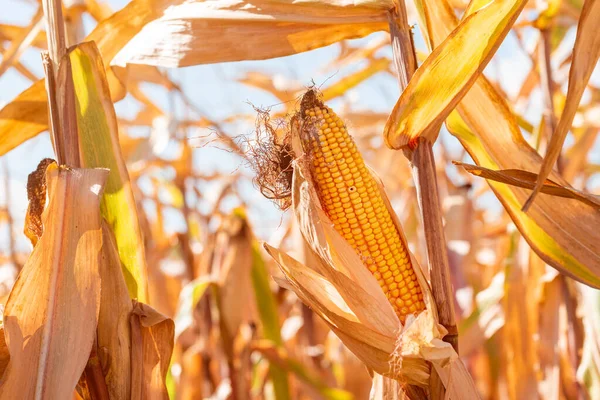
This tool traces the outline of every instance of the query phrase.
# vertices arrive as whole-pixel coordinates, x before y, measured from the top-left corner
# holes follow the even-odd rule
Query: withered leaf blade
[[[538,174],[526,171],[516,169],[498,170],[493,170],[478,166],[457,162],[453,164],[463,167],[468,172],[476,176],[519,187],[533,190],[538,179]],[[600,209],[600,197],[579,191],[569,186],[564,186],[546,178],[540,192],[559,197],[570,198],[578,200],[597,209]]]
[[[9,363],[10,359],[10,355],[5,338],[4,325],[0,325],[0,377],[2,377]]]
[[[469,90],[490,60],[510,30],[525,4],[525,0],[495,0],[488,3],[482,8],[465,17],[461,22],[434,50],[417,70],[395,106],[389,118],[384,131],[384,137],[389,147],[397,149],[414,145],[420,136],[427,137],[432,143],[437,138],[439,126]]]
[[[555,131],[551,136],[547,152],[544,158],[534,191],[522,209],[527,210],[537,194],[541,190],[555,163],[559,156],[568,132],[570,128],[587,85],[600,57],[600,31],[598,27],[598,20],[600,16],[600,2],[592,0],[585,0],[578,25],[577,34],[573,51],[573,58],[568,81],[568,90],[564,109]]]
[[[122,270],[131,298],[136,298],[141,301],[146,301],[147,293],[147,270],[144,247],[135,201],[128,173],[119,144],[118,129],[114,107],[111,101],[103,63],[98,49],[93,42],[85,42],[78,45],[70,50],[68,56],[71,66],[73,83],[75,88],[77,128],[81,164],[88,168],[106,168],[110,170],[101,204],[101,215],[108,223],[114,235],[122,266]]]
[[[272,1],[259,0],[250,3],[242,0],[219,0],[210,2],[173,2],[161,17],[150,23],[123,48],[113,61],[113,65],[144,64],[167,67],[179,67],[229,61],[258,60],[290,55],[329,45],[344,39],[363,37],[373,32],[387,29],[387,11],[394,6],[391,0],[363,1],[335,1],[310,0],[299,3],[280,0]],[[149,7],[161,7],[164,1],[147,1]]]
[[[70,397],[86,365],[95,338],[100,302],[100,279],[98,271],[101,254],[102,239],[100,209],[100,197],[107,174],[107,170],[69,169],[52,164],[46,171],[50,202],[43,215],[43,221],[46,228],[15,283],[6,305],[4,320],[6,340],[11,357],[0,391],[1,398],[44,399],[60,399]]]
[[[168,394],[165,382],[174,345],[174,322],[145,304],[136,301],[130,318],[132,337],[132,372],[131,399],[135,400],[158,399],[168,400]]]
[[[133,308],[121,269],[121,264],[114,237],[107,224],[103,220],[102,227],[103,242],[102,247],[102,258],[99,269],[102,284],[101,301],[98,322],[97,337],[99,350],[98,354],[104,371],[107,388],[111,399],[130,399],[131,389],[131,339],[130,314]]]
[[[595,287],[600,287],[599,271],[600,259],[600,248],[594,221],[600,217],[596,209],[575,200],[543,195],[534,204],[527,215],[520,211],[530,193],[523,189],[487,181],[519,230],[536,253],[550,265],[586,284]],[[523,138],[516,119],[505,100],[484,77],[480,76],[446,121],[449,130],[461,143],[478,165],[493,170],[519,169],[538,172],[542,161],[541,157]],[[426,11],[421,16],[425,29],[424,33],[433,47],[441,43],[457,25],[458,21],[449,4],[445,1],[419,0],[419,7]],[[559,175],[552,173],[549,178],[562,185],[568,185]]]

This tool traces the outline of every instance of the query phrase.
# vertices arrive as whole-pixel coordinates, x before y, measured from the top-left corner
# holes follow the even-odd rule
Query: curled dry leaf
[[[44,80],[42,78],[33,84],[0,110],[0,155],[4,154],[25,141],[32,138],[48,128],[48,110]],[[159,17],[164,9],[171,5],[174,1],[161,0],[134,0],[121,10],[98,24],[85,40],[95,42],[102,55],[104,62],[109,63],[125,44],[149,22]],[[127,77],[128,70],[123,68],[109,68],[106,73],[111,95],[113,101],[121,100],[125,95],[124,84]],[[38,37],[34,43],[42,43],[42,39]],[[42,44],[45,48],[45,38]]]
[[[533,189],[538,179],[538,174],[517,169],[501,170],[496,171],[474,165],[467,164],[459,162],[454,162],[454,164],[462,167],[468,172],[476,176],[519,187],[529,189]],[[541,189],[542,193],[565,198],[575,199],[596,209],[600,209],[600,197],[577,190],[569,186],[563,186],[551,180],[547,179]]]
[[[528,243],[540,257],[550,265],[584,283],[596,287],[600,287],[600,247],[594,227],[600,222],[591,222],[600,218],[595,209],[576,200],[549,196],[542,193],[527,214],[521,212],[521,208],[530,193],[523,189],[487,181]],[[517,169],[527,171],[539,171],[542,160],[540,156],[523,138],[516,120],[507,103],[484,77],[480,76],[447,120],[447,126],[451,133],[456,136],[477,164],[482,167],[495,170]],[[424,33],[433,46],[440,44],[459,22],[446,1],[420,0],[421,16],[424,22]],[[559,176],[551,172],[550,179],[563,186],[570,186]]]
[[[417,70],[395,106],[387,122],[384,132],[385,141],[391,148],[399,149],[408,145],[412,147],[420,136],[426,137],[433,143],[437,137],[440,125],[468,91],[492,57],[517,18],[525,4],[526,0],[493,0],[469,15],[440,43]]]
[[[570,128],[587,85],[600,57],[600,31],[597,27],[600,16],[600,2],[593,0],[585,0],[578,24],[576,40],[574,45],[572,62],[569,75],[568,90],[562,114],[555,131],[551,136],[546,155],[540,169],[539,178],[530,197],[522,208],[526,211],[537,194],[545,185],[545,181],[559,156],[568,132]]]
[[[132,375],[131,388],[131,400],[159,399],[169,400],[165,382],[174,345],[174,322],[145,304],[135,301],[130,319],[132,336],[132,346],[131,371]]]
[[[11,360],[4,376],[0,392],[2,398],[21,398],[60,399],[70,397],[86,365],[94,340],[100,305],[100,286],[99,265],[101,257],[102,238],[100,208],[100,198],[108,170],[70,169],[52,164],[46,169],[49,203],[42,217],[46,229],[36,245],[12,290],[5,308],[4,323],[6,342],[10,352]]]

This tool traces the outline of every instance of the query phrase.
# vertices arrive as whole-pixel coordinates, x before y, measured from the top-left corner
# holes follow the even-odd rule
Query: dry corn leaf
[[[107,224],[103,221],[102,228],[103,239],[102,252],[102,261],[99,269],[102,285],[100,311],[98,320],[97,341],[99,350],[98,354],[102,364],[109,395],[111,399],[129,399],[131,394],[131,331],[129,317],[133,308],[122,272],[118,251],[113,234]]]
[[[185,351],[182,356],[181,367],[182,367],[180,380],[178,385],[177,398],[183,400],[193,400],[203,398],[203,395],[205,388],[204,382],[206,374],[203,358],[203,353],[200,344],[197,343]]]
[[[48,111],[44,79],[37,81],[0,110],[0,156],[27,140],[32,138],[47,129],[48,123]],[[109,63],[125,44],[149,22],[159,17],[164,9],[170,5],[172,1],[140,0],[134,0],[121,10],[98,24],[95,28],[84,40],[89,41],[95,41],[102,55],[104,62]],[[119,68],[109,68],[107,73],[111,96],[113,101],[117,101],[125,96],[124,85],[126,78],[127,69]]]
[[[338,0],[326,2],[321,0],[308,0],[300,3],[281,0],[269,1],[261,0],[250,3],[240,0],[218,0],[189,2],[171,1],[171,7],[165,9],[162,16],[149,24],[125,46],[115,58],[112,64],[123,66],[129,63],[171,67],[179,67],[227,61],[256,60],[278,57],[299,53],[328,45],[344,39],[363,37],[373,32],[387,29],[387,11],[394,6],[391,0],[359,1]],[[165,1],[154,1],[158,6]]]
[[[241,209],[225,219],[216,237],[215,250],[213,261],[213,271],[219,275],[219,304],[221,311],[220,316],[225,324],[232,338],[236,336],[239,329],[242,324],[253,322],[256,315],[256,308],[251,278],[252,268],[252,238],[250,228]]]
[[[165,382],[174,345],[174,324],[172,320],[159,313],[146,304],[135,302],[130,319],[132,336],[132,356],[131,363],[132,369],[131,400],[142,400],[169,399]]]
[[[505,344],[505,358],[502,363],[506,369],[507,388],[511,399],[520,399],[537,397],[537,389],[536,366],[539,361],[534,336],[537,331],[537,313],[538,309],[537,298],[538,281],[535,269],[528,268],[528,258],[531,252],[517,232],[513,233],[505,270],[505,294],[503,298],[503,303],[505,318],[505,323],[502,334],[506,335]]]
[[[600,56],[600,31],[597,26],[600,18],[600,2],[593,0],[585,0],[578,24],[577,34],[573,51],[573,57],[569,75],[568,91],[562,114],[555,131],[551,136],[547,151],[540,169],[539,178],[532,194],[523,207],[525,211],[543,186],[561,152],[567,134],[570,129],[585,89]]]
[[[43,215],[45,230],[20,274],[7,302],[4,317],[5,335],[11,358],[0,388],[0,397],[10,399],[22,398],[61,399],[70,397],[87,363],[94,340],[100,304],[100,288],[99,263],[101,256],[102,236],[100,211],[100,197],[107,174],[106,170],[69,169],[51,164],[47,170],[49,204]]]
[[[38,11],[31,21],[29,26],[22,31],[19,35],[11,40],[11,44],[6,50],[2,52],[2,59],[0,63],[0,76],[9,68],[17,62],[24,51],[30,46],[37,36],[41,29],[42,25],[42,8],[40,7]]]
[[[525,4],[526,0],[494,0],[470,14],[440,43],[417,70],[395,106],[386,124],[384,135],[387,145],[396,149],[407,146],[421,136],[427,137],[432,143],[437,138],[439,126],[465,95],[486,66],[509,31]]]
[[[554,197],[542,194],[527,215],[520,211],[528,195],[526,190],[488,181],[495,194],[500,200],[520,231],[537,254],[552,266],[582,282],[595,287],[600,287],[600,248],[594,227],[597,223],[589,222],[600,218],[593,208],[574,200]],[[479,166],[491,169],[517,169],[527,171],[538,171],[542,161],[540,156],[523,138],[514,116],[507,104],[484,77],[480,77],[456,108],[457,113],[452,113],[447,121],[449,130],[460,139],[462,144]],[[420,9],[427,10],[420,15],[426,15],[424,33],[434,45],[441,43],[457,24],[457,18],[445,2],[440,3],[429,0],[420,1]],[[562,186],[570,186],[559,176],[551,173],[550,178]]]
[[[10,354],[7,345],[5,337],[4,326],[2,323],[0,326],[0,377],[3,376],[10,361]]]
[[[332,400],[352,400],[354,397],[349,393],[343,390],[330,387],[322,381],[313,371],[309,371],[302,363],[290,357],[290,355],[280,347],[267,340],[256,341],[252,346],[253,350],[258,352],[265,357],[272,363],[278,365],[281,369],[290,371],[299,379],[314,389],[323,399]]]
[[[534,251],[550,265],[580,281],[594,287],[600,287],[600,246],[597,240],[593,220],[600,219],[597,209],[574,199],[557,197],[546,194],[541,194],[528,213],[522,213],[521,207],[528,197],[528,190],[488,180],[490,186]],[[461,142],[471,155],[477,164],[484,168],[493,169],[516,166],[505,156],[501,157],[490,144],[480,141],[455,112],[448,118],[447,127]],[[533,150],[529,147],[517,147],[513,154],[522,154]],[[554,180],[565,187],[570,188],[559,176],[553,176]],[[519,142],[505,142],[514,145]],[[523,162],[527,159],[523,157],[519,162]],[[494,138],[499,139],[498,132]],[[542,160],[538,157],[538,165]]]
[[[88,42],[71,49],[68,55],[70,61],[76,97],[77,127],[79,138],[80,158],[83,166],[91,168],[102,167],[110,170],[102,201],[102,216],[106,219],[114,233],[125,279],[131,297],[144,301],[147,297],[147,283],[144,244],[139,226],[136,204],[131,187],[127,170],[120,150],[117,122],[106,79],[104,66],[98,50],[93,42]]]
[[[514,169],[494,171],[483,167],[457,162],[453,164],[463,167],[468,172],[476,176],[510,185],[528,189],[533,189],[537,181],[538,175],[534,173],[526,171]],[[569,186],[563,186],[547,178],[540,192],[559,197],[575,199],[585,204],[600,210],[600,197],[587,193],[579,191]]]
[[[322,91],[323,100],[327,101],[343,95],[353,88],[380,72],[388,70],[392,62],[387,58],[384,57],[370,60],[368,65],[360,70],[342,78],[337,82],[330,85]]]
[[[283,346],[283,340],[281,334],[281,326],[277,301],[271,287],[267,267],[255,240],[252,241],[252,267],[251,276],[256,305],[261,324],[263,337],[278,346]],[[283,369],[276,365],[271,364],[269,368],[270,378],[274,385],[274,390],[278,397],[284,398],[288,398],[290,390],[287,370]]]
[[[589,398],[594,399],[600,397],[600,298],[600,291],[587,287],[581,287],[582,302],[582,306],[586,311],[583,315],[583,322],[585,333],[581,362],[577,372],[577,376],[580,382],[584,385],[588,392]]]
[[[11,42],[25,35],[29,28],[30,27],[26,27],[6,24],[0,24],[0,38],[4,41],[9,41]],[[39,31],[34,39],[31,44],[33,46],[39,49],[46,49],[47,45],[47,40],[45,31]]]

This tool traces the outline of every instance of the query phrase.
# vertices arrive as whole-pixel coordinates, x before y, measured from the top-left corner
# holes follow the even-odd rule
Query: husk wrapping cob
[[[432,364],[436,368],[451,398],[477,398],[476,391],[464,392],[473,387],[469,376],[452,347],[441,340],[447,331],[439,324],[427,279],[409,250],[400,225],[379,179],[364,163],[342,121],[318,99],[317,91],[311,90],[304,94],[299,112],[292,117],[288,134],[279,139],[294,156],[291,187],[292,207],[303,237],[316,256],[313,263],[306,266],[265,243],[264,247],[281,268],[286,280],[278,283],[292,290],[321,316],[344,343],[373,371],[408,384],[428,387]],[[462,386],[458,391],[451,389],[456,385]]]

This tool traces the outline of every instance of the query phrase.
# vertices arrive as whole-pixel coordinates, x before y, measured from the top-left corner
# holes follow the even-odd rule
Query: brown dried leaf
[[[42,216],[46,229],[21,272],[7,302],[4,317],[5,335],[11,358],[0,393],[3,398],[25,398],[62,399],[71,396],[87,362],[94,340],[100,304],[100,277],[98,272],[101,254],[102,239],[100,209],[100,197],[107,174],[106,170],[72,169],[51,165],[46,172],[50,198],[49,205]]]
[[[0,325],[0,377],[3,376],[10,361],[10,355],[5,338],[4,325]]]
[[[500,170],[496,171],[474,165],[466,164],[459,162],[452,162],[456,165],[461,166],[471,174],[495,181],[500,182],[519,187],[529,189],[533,189],[538,179],[538,174],[526,171],[515,169]],[[571,187],[563,186],[551,180],[546,179],[541,189],[541,192],[555,196],[575,199],[580,201],[597,209],[600,209],[600,197],[579,191]]]
[[[600,31],[597,26],[600,18],[600,2],[593,0],[585,0],[577,28],[577,35],[573,51],[573,58],[569,75],[568,90],[564,109],[555,131],[552,135],[540,170],[539,177],[533,192],[523,207],[524,212],[528,209],[537,194],[542,188],[560,154],[567,134],[570,129],[578,107],[588,82],[600,56]]]
[[[250,3],[241,0],[202,2],[170,2],[171,7],[165,10],[164,1],[153,0],[148,3],[164,13],[161,17],[150,23],[124,47],[112,64],[123,66],[129,63],[171,67],[179,67],[228,61],[257,60],[290,55],[325,46],[344,39],[363,37],[373,32],[387,29],[387,11],[393,7],[393,2],[389,0],[363,1],[334,1],[310,0],[299,3],[282,0],[270,1],[261,0]]]
[[[151,400],[158,399],[169,400],[165,382],[174,345],[174,324],[172,320],[159,313],[146,304],[135,302],[130,319],[132,336],[132,363],[131,400]]]
[[[131,392],[131,329],[129,319],[133,307],[121,269],[121,263],[113,234],[104,221],[102,227],[103,240],[102,253],[102,260],[99,271],[102,282],[101,301],[98,322],[97,338],[99,351],[98,355],[101,361],[109,394],[111,399],[129,399]]]

